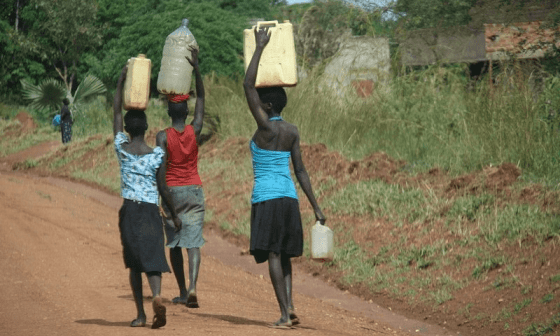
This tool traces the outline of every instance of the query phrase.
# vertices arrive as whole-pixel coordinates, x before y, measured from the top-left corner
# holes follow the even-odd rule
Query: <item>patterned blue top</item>
[[[291,155],[291,151],[279,151],[265,150],[258,147],[252,139],[250,145],[254,174],[254,183],[251,203],[254,204],[267,200],[285,197],[293,198],[297,200],[298,198],[294,183],[291,177],[289,163]]]
[[[151,203],[159,205],[159,195],[157,187],[156,172],[162,162],[164,151],[159,147],[155,147],[152,153],[141,155],[137,155],[131,154],[122,149],[122,144],[129,142],[128,136],[122,132],[118,132],[115,138],[115,149],[119,162],[121,177],[121,196],[126,199]]]

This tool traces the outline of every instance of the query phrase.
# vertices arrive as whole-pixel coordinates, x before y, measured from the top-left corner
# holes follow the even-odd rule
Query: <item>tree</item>
[[[243,73],[242,53],[243,43],[243,29],[248,27],[248,19],[232,12],[221,8],[214,2],[191,2],[186,6],[179,0],[168,0],[160,3],[155,10],[138,10],[132,15],[121,17],[123,23],[117,37],[104,44],[101,53],[87,55],[86,65],[91,68],[91,72],[99,77],[105,82],[115,82],[122,67],[130,57],[134,57],[141,53],[146,55],[152,62],[152,78],[156,79],[161,65],[162,52],[166,37],[180,26],[182,18],[190,19],[189,28],[195,37],[200,48],[200,62],[201,72],[206,73],[213,71],[221,75],[230,76]],[[152,89],[155,93],[156,80],[152,81]]]
[[[71,93],[73,83],[76,77],[78,64],[83,53],[101,44],[101,27],[95,26],[97,7],[96,2],[85,0],[31,0],[30,6],[26,7],[30,11],[35,10],[39,12],[39,19],[33,25],[30,31],[30,37],[36,40],[42,47],[41,54],[52,66],[63,81],[67,90]]]
[[[347,34],[362,36],[373,36],[386,35],[385,28],[381,16],[381,11],[377,9],[368,11],[361,7],[350,4],[346,1],[336,0],[329,0],[325,1],[318,1],[308,8],[296,28],[295,41],[298,58],[299,62],[305,67],[312,67],[318,64],[332,56],[338,51],[339,46],[343,40],[349,37]]]
[[[55,79],[51,78],[43,81],[37,85],[33,85],[29,80],[21,80],[22,89],[22,93],[24,100],[28,101],[30,107],[40,110],[48,109],[49,110],[57,110],[61,105],[62,101],[66,96],[66,90],[63,84]]]
[[[39,78],[45,76],[46,70],[37,54],[40,46],[27,38],[20,32],[16,32],[14,28],[10,26],[7,21],[0,20],[0,62],[2,65],[0,68],[0,94],[4,96],[4,101],[15,99],[14,92],[19,90],[19,84],[22,79]]]
[[[91,99],[105,92],[107,87],[96,77],[92,75],[88,75],[78,86],[74,94],[66,89],[64,84],[57,80],[52,78],[44,80],[39,85],[34,85],[27,80],[21,80],[23,98],[29,102],[31,107],[41,110],[56,110],[61,108],[63,98],[68,98],[70,102],[70,107],[73,112],[77,111],[81,105],[85,104]]]
[[[451,26],[464,25],[468,23],[471,19],[469,11],[475,4],[478,0],[397,0],[392,7],[394,14],[398,17],[401,24],[405,29],[434,28],[442,28]]]
[[[20,30],[20,16],[21,10],[30,0],[0,0],[0,7],[2,10],[0,13],[0,19],[8,22],[13,28],[16,32]]]

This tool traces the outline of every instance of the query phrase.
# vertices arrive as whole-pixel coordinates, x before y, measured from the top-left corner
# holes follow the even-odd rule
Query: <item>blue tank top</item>
[[[252,139],[250,145],[254,175],[254,182],[251,203],[253,204],[272,199],[287,197],[293,198],[297,200],[298,198],[294,183],[291,177],[289,163],[292,152],[286,151],[279,151],[265,150],[258,147]]]

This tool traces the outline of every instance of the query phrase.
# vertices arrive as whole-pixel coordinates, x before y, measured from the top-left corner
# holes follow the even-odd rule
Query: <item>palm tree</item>
[[[106,87],[98,78],[92,75],[87,75],[84,79],[78,86],[73,95],[67,90],[65,85],[56,79],[46,79],[38,85],[34,85],[26,80],[21,80],[23,97],[24,99],[29,101],[31,107],[41,110],[47,109],[51,110],[57,110],[61,107],[63,98],[68,98],[70,102],[70,109],[72,113],[77,112],[81,106],[91,99],[106,92]]]
[[[46,79],[38,85],[34,85],[26,80],[21,80],[23,97],[26,100],[30,101],[30,107],[40,110],[48,109],[51,110],[55,110],[61,107],[62,101],[67,95],[65,86],[59,81],[54,79]]]

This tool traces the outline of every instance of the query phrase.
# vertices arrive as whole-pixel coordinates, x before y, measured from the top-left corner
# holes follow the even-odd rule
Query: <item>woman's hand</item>
[[[255,36],[255,39],[257,47],[261,47],[264,48],[268,43],[270,39],[269,27],[262,27],[258,30],[256,26],[254,32]]]
[[[319,209],[315,211],[315,216],[317,221],[318,221],[323,225],[325,225],[326,219],[326,218],[320,209]]]
[[[174,224],[175,228],[175,232],[181,231],[182,223],[181,219],[176,216],[172,216],[172,220]]]
[[[186,55],[185,57],[189,63],[194,67],[192,68],[197,68],[198,66],[198,52],[200,51],[192,46],[190,46],[189,49],[190,53],[191,51],[192,59],[189,59]]]

